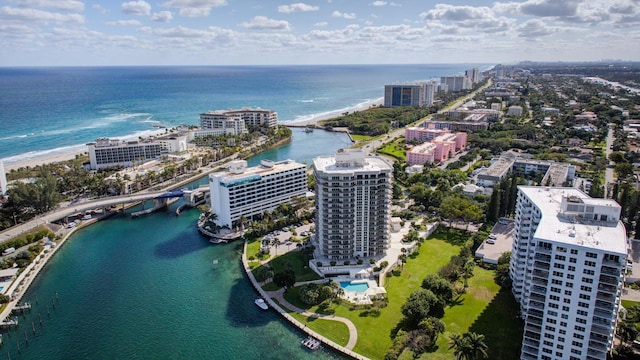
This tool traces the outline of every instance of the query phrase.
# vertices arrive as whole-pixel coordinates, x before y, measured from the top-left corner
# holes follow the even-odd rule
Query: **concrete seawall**
[[[301,331],[321,341],[323,345],[325,345],[354,359],[363,360],[367,360],[369,359],[330,340],[310,329],[304,324],[293,317],[277,303],[271,299],[258,283],[255,279],[250,269],[246,256],[247,243],[245,241],[241,258],[244,269],[252,285],[263,299],[282,316]]]

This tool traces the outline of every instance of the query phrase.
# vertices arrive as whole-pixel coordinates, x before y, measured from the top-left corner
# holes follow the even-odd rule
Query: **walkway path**
[[[349,341],[345,347],[350,350],[354,348],[357,342],[358,337],[356,328],[352,321],[346,318],[332,315],[327,315],[315,313],[310,312],[299,308],[291,304],[285,300],[283,295],[284,291],[284,287],[277,291],[266,291],[267,295],[273,299],[275,299],[281,304],[285,307],[296,312],[301,314],[305,316],[327,320],[338,321],[344,323],[348,327],[349,331]]]

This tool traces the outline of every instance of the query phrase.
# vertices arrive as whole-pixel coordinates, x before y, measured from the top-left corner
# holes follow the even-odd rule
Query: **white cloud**
[[[141,25],[140,21],[136,20],[119,20],[117,21],[112,21],[106,22],[107,25],[118,26],[137,26]]]
[[[455,21],[474,20],[493,17],[492,11],[486,7],[458,6],[443,4],[437,4],[435,8],[421,14],[420,15],[422,18],[432,20],[444,20]]]
[[[272,19],[262,16],[256,16],[249,22],[242,23],[241,26],[247,29],[258,30],[283,30],[290,31],[290,25],[287,21],[281,20],[276,20]]]
[[[370,5],[378,7],[387,5],[387,2],[386,1],[382,1],[378,0],[379,1],[375,1],[370,4]]]
[[[136,1],[131,1],[122,3],[121,8],[121,12],[126,14],[139,15],[149,15],[151,10],[151,5],[143,0],[138,0]]]
[[[99,13],[105,14],[109,13],[109,10],[98,4],[94,4],[93,3],[92,8],[96,9],[101,12]]]
[[[15,2],[17,6],[22,7],[26,7],[51,8],[65,11],[80,12],[84,11],[84,3],[74,0],[20,0]]]
[[[516,29],[520,37],[539,37],[549,35],[555,31],[546,24],[546,23],[539,19],[531,19],[519,26]]]
[[[15,20],[36,23],[41,23],[45,24],[52,23],[74,23],[83,24],[85,21],[85,16],[78,14],[63,14],[33,9],[19,8],[14,8],[5,6],[0,8],[0,20],[5,21]]]
[[[278,6],[278,12],[285,13],[301,12],[318,11],[319,7],[318,6],[314,6],[303,3],[294,3],[294,4]]]
[[[526,15],[529,15],[541,17],[564,17],[576,15],[578,5],[580,0],[529,0],[519,5],[520,12]]]
[[[151,20],[157,22],[170,22],[173,18],[173,14],[169,11],[161,11],[156,13],[155,13],[151,16]]]
[[[341,13],[341,12],[336,10],[332,13],[332,17],[341,17],[347,19],[355,19],[356,17],[355,13]]]
[[[328,25],[328,22],[318,22],[314,24],[314,27],[324,27]]]
[[[170,0],[162,4],[163,7],[178,8],[179,10],[179,15],[186,17],[204,17],[208,16],[212,8],[224,6],[228,5],[227,0]]]

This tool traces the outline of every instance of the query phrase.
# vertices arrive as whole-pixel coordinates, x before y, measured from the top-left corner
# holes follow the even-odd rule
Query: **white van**
[[[17,250],[13,247],[12,247],[5,249],[2,254],[2,255],[6,255],[14,253]]]

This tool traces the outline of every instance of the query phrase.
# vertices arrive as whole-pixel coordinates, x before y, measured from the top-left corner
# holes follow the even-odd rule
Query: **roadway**
[[[606,140],[605,156],[605,160],[607,165],[605,172],[604,192],[605,194],[604,198],[608,198],[610,197],[608,193],[610,188],[614,183],[614,171],[613,167],[610,167],[609,164],[610,163],[609,156],[613,151],[612,149],[614,140],[614,129],[612,124],[609,124],[608,128],[608,132]]]

